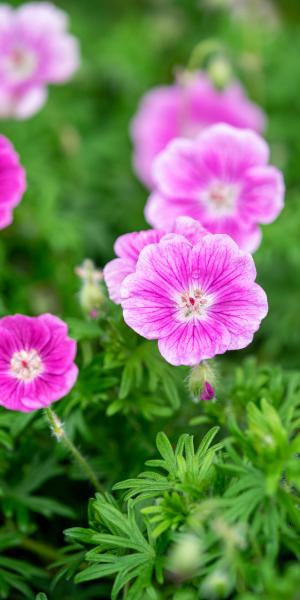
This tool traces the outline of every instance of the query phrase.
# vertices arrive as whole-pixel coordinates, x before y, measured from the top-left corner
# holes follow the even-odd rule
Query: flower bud
[[[168,559],[168,570],[172,573],[181,578],[189,577],[195,573],[201,563],[202,549],[199,539],[195,535],[189,534],[185,534],[172,546]]]
[[[205,578],[201,586],[200,590],[204,597],[208,599],[216,599],[227,598],[233,586],[233,580],[231,574],[225,569],[220,567],[212,572],[212,573]]]
[[[213,399],[215,395],[215,391],[208,381],[205,381],[204,384],[202,392],[200,396],[200,399],[203,400],[209,400]]]
[[[221,518],[216,518],[212,526],[219,538],[223,541],[225,552],[230,552],[236,549],[245,549],[247,546],[247,532],[245,524],[240,523],[235,525],[229,524]]]
[[[217,56],[210,61],[207,68],[210,78],[212,82],[216,88],[222,90],[227,87],[230,82],[232,78],[232,72],[231,67],[228,61],[222,56]]]
[[[82,287],[79,294],[79,300],[82,308],[93,320],[99,316],[99,309],[105,301],[105,295],[101,287],[100,283],[103,279],[103,275],[102,271],[96,269],[94,264],[90,259],[86,259],[81,266],[76,267],[75,272],[82,280]]]
[[[200,400],[211,400],[215,395],[215,390],[214,388],[216,380],[215,370],[211,363],[206,362],[208,361],[204,361],[196,366],[191,368],[190,373],[188,377],[188,387],[193,401],[197,403]]]

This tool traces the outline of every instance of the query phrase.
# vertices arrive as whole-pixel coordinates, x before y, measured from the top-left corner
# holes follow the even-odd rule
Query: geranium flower
[[[249,128],[260,132],[264,130],[265,119],[262,110],[247,98],[241,86],[236,82],[231,84],[224,90],[217,90],[204,72],[186,76],[183,82],[178,82],[168,86],[154,88],[143,97],[135,117],[132,122],[131,133],[134,144],[134,165],[137,176],[151,189],[154,184],[152,172],[153,160],[166,146],[172,139],[180,137],[194,138],[208,126],[221,122],[227,123],[239,128]]]
[[[67,33],[68,20],[66,14],[48,2],[32,2],[15,9],[5,4],[0,5],[0,118],[12,117],[21,119],[29,117],[38,111],[47,100],[47,85],[53,83],[62,83],[68,80],[79,66],[79,55],[78,44],[75,38]]]
[[[194,140],[177,139],[170,143],[167,147],[157,158],[154,165],[154,172],[157,188],[150,198],[146,207],[145,214],[148,221],[153,227],[165,227],[166,223],[172,223],[179,214],[188,215],[200,221],[203,226],[213,233],[227,233],[245,250],[252,252],[259,246],[261,234],[258,224],[271,223],[278,215],[283,208],[284,194],[284,185],[281,172],[274,167],[268,165],[269,151],[266,142],[253,131],[237,129],[225,124],[220,124],[211,127]]]
[[[267,298],[261,287],[255,283],[256,269],[251,255],[240,250],[237,245],[229,236],[207,234],[194,247],[181,235],[149,245],[142,250],[138,259],[135,272],[124,279],[121,290],[123,314],[126,323],[139,334],[148,339],[156,339],[162,356],[173,365],[193,365],[227,351],[244,348],[250,343],[262,320],[267,315]]]
[[[12,410],[28,412],[47,406],[68,394],[75,382],[79,371],[74,363],[76,352],[76,342],[68,337],[66,324],[58,318],[50,314],[45,314],[37,317],[31,317],[20,315],[8,316],[0,319],[0,405]]]
[[[26,182],[25,171],[19,162],[19,158],[12,145],[6,137],[0,135],[0,230],[11,224],[13,218],[12,213],[14,208],[21,200],[26,187]]]
[[[116,239],[114,246],[114,251],[118,258],[111,260],[105,267],[103,273],[110,297],[113,302],[120,304],[121,300],[120,293],[121,285],[126,276],[134,272],[139,255],[142,249],[149,244],[159,242],[163,237],[167,235],[168,228],[166,226],[166,230],[147,230],[125,234]],[[176,234],[180,234],[187,238],[193,244],[197,243],[207,232],[197,221],[188,217],[180,217],[176,219],[169,235]]]

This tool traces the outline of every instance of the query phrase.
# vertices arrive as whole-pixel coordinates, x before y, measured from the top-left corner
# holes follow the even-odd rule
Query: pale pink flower
[[[50,3],[46,2],[31,2],[14,9],[5,3],[0,6],[0,117],[5,118],[11,117],[21,119],[29,117],[38,111],[47,100],[47,85],[53,83],[58,84],[67,81],[77,69],[79,64],[79,52],[77,40],[67,32],[68,20],[65,13]]]
[[[181,77],[181,81],[168,86],[154,88],[143,97],[137,112],[132,122],[131,132],[134,145],[134,165],[137,175],[148,187],[152,188],[154,184],[152,170],[153,160],[166,146],[172,140],[179,137],[194,138],[208,126],[221,122],[227,123],[240,128],[248,128],[260,132],[264,130],[265,119],[262,110],[247,98],[241,86],[236,82],[231,84],[224,90],[217,90],[207,75],[203,71],[186,77]]]
[[[9,140],[3,136],[0,136],[0,230],[11,224],[13,217],[13,209],[18,205],[21,200],[26,187],[26,181],[25,172],[23,168],[20,164],[18,155]]]
[[[264,291],[255,283],[256,269],[251,255],[240,250],[237,245],[229,236],[207,234],[194,247],[182,236],[175,236],[171,239],[148,245],[141,251],[134,273],[126,277],[121,287],[122,305],[125,322],[140,335],[148,339],[158,340],[158,347],[163,357],[173,365],[195,365],[204,360],[227,351],[244,348],[250,343],[262,320],[267,315],[267,299]]]
[[[265,141],[253,131],[238,129],[222,123],[209,128],[194,140],[179,139],[172,141],[157,158],[154,164],[154,172],[157,188],[148,201],[145,211],[146,218],[153,227],[163,227],[173,222],[178,215],[187,215],[200,221],[207,230],[213,233],[225,233],[231,236],[242,249],[252,252],[259,246],[261,234],[258,224],[266,224],[274,221],[282,209],[284,200],[284,184],[281,172],[274,167],[268,165],[269,149]]]
[[[28,412],[47,406],[68,394],[75,382],[78,374],[78,369],[74,362],[76,351],[76,342],[68,337],[66,324],[58,318],[50,314],[46,314],[36,317],[31,317],[20,315],[8,316],[0,319],[0,405],[12,410]]]
[[[192,244],[196,244],[207,231],[196,221],[188,217],[178,217],[175,221],[168,235],[168,227],[164,230],[147,230],[125,234],[116,239],[114,246],[115,253],[118,258],[111,260],[105,267],[103,272],[105,281],[111,300],[118,304],[121,302],[120,291],[122,283],[126,276],[134,272],[139,255],[142,249],[149,244],[159,242],[163,237],[167,238],[175,234],[180,234],[187,238]]]

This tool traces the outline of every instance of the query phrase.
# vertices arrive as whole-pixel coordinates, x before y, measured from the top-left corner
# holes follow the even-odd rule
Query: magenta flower
[[[174,365],[195,365],[204,360],[227,351],[244,348],[250,343],[262,320],[267,315],[267,299],[264,291],[255,283],[256,269],[251,255],[240,250],[236,244],[229,236],[207,234],[194,247],[182,236],[175,236],[171,239],[148,245],[140,254],[135,273],[127,276],[123,282],[121,292],[124,317],[126,323],[139,334],[148,339],[157,339],[160,352],[167,361]]]
[[[154,164],[154,173],[158,189],[150,196],[145,212],[148,222],[155,227],[165,227],[167,223],[172,223],[179,214],[187,215],[200,221],[207,230],[213,233],[225,233],[231,236],[242,249],[252,252],[258,247],[261,237],[261,233],[258,224],[271,223],[278,215],[283,208],[284,194],[284,184],[281,172],[274,167],[267,165],[269,152],[266,142],[252,131],[236,129],[228,125],[220,124],[211,127],[193,141],[182,139],[173,140],[157,158]]]
[[[0,135],[0,230],[11,224],[13,218],[12,213],[14,208],[21,200],[26,187],[25,171],[19,162],[19,158],[12,145],[6,137]]]
[[[29,117],[40,109],[47,99],[47,85],[53,83],[62,83],[68,80],[79,66],[79,51],[76,39],[67,33],[68,20],[64,12],[47,2],[32,2],[23,5],[15,10],[8,5],[4,4],[0,6],[0,117],[4,118],[11,117],[21,119]]]
[[[134,147],[134,165],[137,175],[148,187],[152,188],[154,184],[152,172],[153,160],[166,146],[172,140],[179,137],[194,138],[208,126],[221,122],[227,123],[236,127],[253,129],[259,132],[263,132],[265,121],[263,112],[245,96],[243,89],[238,83],[234,83],[222,91],[216,89],[206,74],[200,72],[185,78],[184,83],[177,83],[167,86],[154,88],[143,97],[136,115],[133,120],[131,131]]]
[[[79,371],[74,363],[76,351],[76,342],[67,336],[67,325],[54,315],[45,314],[38,317],[29,317],[21,315],[10,316],[0,319],[0,405],[12,410],[28,412],[47,406],[68,394],[75,382]]]
[[[208,381],[205,381],[204,386],[202,392],[199,399],[205,401],[213,399],[215,396],[215,391],[214,389]]]
[[[161,230],[149,230],[130,233],[120,236],[116,241],[114,246],[115,254],[119,257],[109,262],[105,267],[103,272],[105,281],[111,300],[117,304],[121,303],[120,291],[122,283],[126,276],[134,272],[139,255],[142,249],[149,244],[158,242],[167,235],[168,230],[167,226],[165,231]],[[169,237],[175,234],[180,234],[187,238],[194,246],[207,232],[198,222],[188,217],[178,217],[175,221],[171,231]]]

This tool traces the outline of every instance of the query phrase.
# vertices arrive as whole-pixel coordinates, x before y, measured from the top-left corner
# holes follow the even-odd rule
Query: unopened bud
[[[202,548],[199,539],[194,535],[190,534],[186,534],[176,543],[175,543],[170,552],[168,559],[168,570],[180,578],[184,578],[192,575],[200,567],[202,556]]]
[[[82,280],[82,287],[79,294],[80,303],[84,311],[93,319],[98,318],[99,314],[99,309],[105,301],[105,295],[101,287],[101,282],[103,279],[103,274],[101,270],[97,270],[91,260],[86,259],[81,266],[76,267],[75,272]]]
[[[207,68],[209,76],[212,82],[216,88],[222,90],[227,87],[232,79],[232,70],[230,65],[228,61],[222,56],[217,56],[210,61]]]
[[[215,369],[212,365],[213,364],[206,361],[204,361],[196,366],[191,368],[190,373],[188,379],[188,387],[193,401],[197,403],[200,400],[210,400],[215,397],[215,390],[214,388],[216,380]]]
[[[228,571],[224,569],[220,568],[214,571],[209,575],[205,579],[202,584],[200,590],[204,597],[211,599],[216,599],[227,598],[233,586],[233,581],[232,577]]]
[[[247,545],[246,536],[247,533],[245,524],[229,525],[226,521],[221,518],[216,518],[212,526],[214,530],[221,539],[228,551],[229,550],[237,548],[240,549],[245,549]]]
[[[215,391],[208,381],[205,381],[204,384],[202,392],[200,396],[200,399],[203,400],[210,400],[214,398],[215,396]]]

